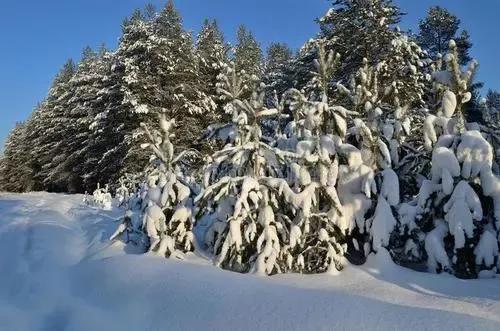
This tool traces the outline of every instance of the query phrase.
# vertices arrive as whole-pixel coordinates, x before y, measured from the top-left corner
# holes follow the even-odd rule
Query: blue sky
[[[69,58],[78,59],[83,48],[87,45],[98,47],[103,41],[110,47],[115,47],[121,31],[120,26],[122,19],[130,14],[134,8],[141,7],[150,2],[161,8],[167,0],[52,0],[48,1],[26,0],[22,1],[0,1],[0,42],[2,46],[0,53],[0,143],[1,147],[8,132],[17,122],[27,119],[33,108],[46,94],[51,81],[63,63]],[[285,42],[296,49],[316,33],[317,29],[314,19],[322,15],[329,7],[330,1],[324,0],[175,0],[176,5],[183,15],[185,28],[197,32],[204,18],[216,18],[229,41],[233,40],[238,24],[245,24],[251,29],[264,47],[273,41]],[[481,63],[479,78],[486,83],[486,87],[500,90],[500,24],[497,20],[500,12],[500,0],[396,0],[407,14],[401,28],[417,30],[418,19],[424,17],[429,6],[439,5],[447,8],[462,19],[462,26],[470,32],[474,45],[472,53]]]

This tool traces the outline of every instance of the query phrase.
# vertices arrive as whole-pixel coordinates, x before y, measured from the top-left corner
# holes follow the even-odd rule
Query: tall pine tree
[[[459,56],[459,63],[463,65],[470,61],[469,51],[472,46],[469,34],[467,30],[463,30],[458,34],[461,22],[460,19],[451,13],[446,9],[439,6],[435,6],[430,8],[425,19],[421,20],[419,24],[419,29],[420,29],[418,37],[419,44],[433,57],[435,57],[439,54],[446,54],[449,50],[449,40],[455,40]]]
[[[237,45],[236,43],[234,58],[236,66],[236,70],[241,71],[245,71],[246,75],[261,78],[262,74],[263,55],[262,50],[259,44],[256,40],[254,36],[245,26],[241,25],[238,30],[237,35]]]

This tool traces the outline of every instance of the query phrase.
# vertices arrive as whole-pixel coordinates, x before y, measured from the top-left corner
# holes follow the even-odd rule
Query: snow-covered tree
[[[326,48],[339,53],[342,59],[342,65],[339,71],[340,79],[348,80],[358,69],[362,64],[364,59],[368,59],[372,65],[382,61],[391,51],[391,41],[398,35],[393,26],[399,23],[401,16],[399,8],[390,0],[334,0],[331,7],[325,15],[319,19],[321,31],[320,38],[327,40]]]
[[[340,159],[345,157],[351,161],[355,147],[343,143],[347,128],[346,118],[349,112],[343,107],[330,105],[328,98],[328,91],[332,77],[339,63],[338,53],[326,52],[323,46],[319,44],[318,53],[319,57],[315,63],[316,67],[311,85],[317,90],[308,97],[298,90],[288,92],[293,119],[287,126],[284,133],[278,140],[278,146],[295,154],[295,158],[287,164],[288,179],[280,182],[279,189],[288,205],[282,210],[287,212],[291,221],[289,245],[286,252],[287,262],[287,271],[296,271],[312,273],[319,272],[336,272],[343,268],[343,257],[347,249],[346,238],[352,229],[350,225],[355,216],[347,214],[354,209],[349,208],[338,193],[343,189],[350,192],[357,189],[361,191],[361,187],[347,188],[348,184],[342,181],[342,171],[347,176],[348,168],[340,163]],[[369,177],[372,173],[368,171],[359,177],[361,181]],[[361,172],[366,169],[362,167]]]
[[[173,133],[176,120],[168,120],[165,114],[160,114],[160,130],[150,130],[146,124],[142,123],[141,127],[148,141],[140,146],[153,152],[152,160],[154,166],[147,176],[147,186],[141,191],[142,203],[140,220],[134,223],[131,210],[126,213],[130,217],[125,217],[117,230],[110,239],[112,240],[123,234],[137,233],[142,231],[147,240],[136,240],[136,242],[146,242],[147,250],[161,256],[183,258],[185,253],[194,250],[194,241],[193,228],[195,219],[193,213],[193,201],[196,185],[183,175],[181,170],[177,165],[188,151],[184,151],[178,155],[174,155],[174,147],[171,140],[175,137]]]
[[[98,109],[103,104],[100,94],[101,84],[104,74],[102,66],[104,61],[103,57],[107,56],[107,51],[103,48],[97,52],[88,47],[84,51],[81,60],[77,66],[76,71],[70,81],[71,97],[65,105],[64,123],[60,126],[59,131],[63,137],[63,142],[56,148],[57,158],[53,159],[50,166],[53,170],[47,181],[61,185],[65,187],[64,191],[71,192],[81,192],[95,189],[95,183],[84,188],[87,175],[85,165],[88,159],[94,157],[90,152],[89,148],[91,144],[91,125],[93,121],[94,109]]]
[[[293,56],[291,49],[286,44],[276,43],[272,43],[268,48],[264,66],[263,81],[266,85],[266,95],[268,102],[272,102],[275,95],[281,96],[288,90],[293,87],[292,76],[290,75]]]
[[[391,169],[390,150],[381,138],[373,137],[369,128],[359,119],[348,134],[346,117],[360,114],[329,103],[328,95],[333,75],[339,63],[339,56],[319,45],[316,72],[310,85],[315,90],[309,98],[297,90],[292,90],[284,95],[293,113],[293,118],[273,148],[264,142],[259,124],[259,117],[279,113],[283,110],[283,102],[271,110],[264,107],[262,87],[254,87],[250,100],[241,99],[245,85],[235,70],[230,69],[220,90],[229,99],[226,109],[233,114],[232,137],[230,144],[214,155],[206,169],[205,189],[197,199],[202,206],[201,215],[209,220],[210,225],[205,237],[207,244],[214,255],[216,264],[226,268],[243,272],[273,273],[290,271],[309,272],[334,272],[341,269],[348,237],[359,248],[359,242],[351,235],[355,232],[368,234],[362,248],[363,254],[371,252],[371,241],[375,250],[387,245],[389,236],[396,224],[391,208],[399,203],[398,177]],[[372,194],[377,193],[374,171],[378,167],[384,168],[381,194],[374,217],[365,217],[372,206]],[[343,142],[347,134],[359,137],[359,147]],[[386,218],[390,215],[393,222]]]
[[[17,123],[14,129],[9,134],[5,143],[5,150],[0,160],[0,191],[21,192],[38,189],[34,179],[34,170],[33,160],[30,151],[31,147],[27,138],[28,136],[28,123]]]
[[[496,91],[494,91],[490,89],[487,94],[486,97],[486,103],[487,107],[491,109],[495,109],[496,111],[500,112],[500,92]]]
[[[497,209],[497,186],[499,179],[493,171],[494,156],[492,147],[484,137],[476,123],[466,123],[463,113],[464,105],[470,101],[471,94],[467,91],[477,64],[473,61],[464,71],[459,64],[458,50],[453,39],[449,45],[450,52],[444,58],[446,70],[434,72],[436,95],[441,96],[441,101],[434,113],[427,116],[423,128],[425,149],[432,152],[431,168],[427,179],[422,180],[419,193],[414,199],[400,207],[401,221],[407,224],[416,235],[412,240],[408,240],[406,253],[412,253],[415,257],[426,256],[429,271],[449,271],[460,277],[470,278],[487,273],[496,272],[496,257],[498,253],[498,213],[493,212]],[[425,249],[425,255],[418,251],[423,245]]]
[[[205,88],[205,93],[213,98],[218,107],[215,119],[221,116],[223,102],[219,101],[217,91],[218,76],[223,72],[224,67],[228,62],[228,58],[229,46],[225,43],[223,34],[220,30],[216,21],[212,21],[206,20],[200,32],[197,37],[196,44],[196,51],[200,61],[199,68],[199,77]]]
[[[70,82],[76,71],[75,63],[69,59],[54,79],[47,98],[35,113],[32,119],[34,125],[28,133],[28,138],[34,146],[32,150],[34,161],[39,165],[39,169],[35,175],[35,179],[43,184],[43,189],[51,191],[65,191],[67,187],[62,179],[64,175],[57,167],[58,163],[64,161],[64,155],[62,152],[66,149],[66,144],[71,137],[66,137],[63,133],[63,128],[68,124],[67,109],[68,104],[73,95],[73,91]]]
[[[111,193],[110,194],[108,185],[105,185],[102,189],[98,183],[97,189],[93,192],[92,196],[85,195],[84,199],[84,203],[90,206],[106,210],[111,210],[113,201]]]
[[[171,0],[164,9],[152,22],[137,21],[126,35],[132,39],[125,38],[120,46],[118,56],[124,59],[124,84],[125,102],[140,120],[150,125],[154,125],[157,114],[166,113],[169,118],[175,118],[179,125],[191,128],[182,135],[177,136],[175,143],[177,148],[190,148],[196,146],[203,130],[210,120],[210,116],[215,110],[216,105],[212,99],[204,93],[205,85],[199,72],[199,64],[190,34],[183,30],[181,17],[174,7]],[[131,146],[126,157],[126,163],[144,160],[144,153]],[[132,142],[137,139],[143,134],[139,127],[127,134]]]
[[[302,90],[312,78],[313,61],[317,57],[315,44],[319,42],[323,43],[327,51],[332,50],[340,55],[342,62],[335,74],[334,80],[348,86],[356,76],[360,74],[360,67],[376,68],[378,79],[372,83],[378,85],[378,96],[381,101],[391,104],[398,104],[402,106],[422,105],[425,86],[425,70],[426,66],[425,55],[418,45],[408,36],[401,32],[395,25],[400,21],[401,15],[399,8],[389,0],[364,1],[336,0],[326,14],[318,20],[321,28],[321,32],[316,40],[308,41],[301,50],[295,64],[295,86]],[[329,92],[329,98],[342,105],[344,100],[334,100],[338,96],[332,88]],[[358,80],[363,80],[367,77],[357,77]]]
[[[245,26],[241,25],[238,30],[237,35],[237,41],[234,52],[234,59],[236,70],[245,72],[244,76],[261,78],[263,71],[263,56],[261,48],[259,44],[251,32]]]
[[[196,200],[200,207],[199,215],[203,221],[210,223],[205,235],[205,242],[214,256],[215,264],[221,267],[241,272],[251,271],[269,274],[282,271],[278,261],[282,243],[277,234],[284,231],[283,221],[275,212],[278,208],[275,201],[276,193],[259,180],[268,176],[273,177],[282,176],[282,157],[279,151],[262,141],[262,133],[259,123],[262,118],[277,114],[275,109],[266,109],[264,105],[264,90],[252,77],[242,77],[246,72],[237,72],[234,66],[229,66],[221,79],[218,90],[227,102],[225,109],[232,117],[232,123],[227,125],[231,133],[230,142],[221,150],[212,155],[205,169],[204,188]],[[250,99],[244,99],[243,95],[251,92]],[[248,86],[248,81],[253,82],[253,88]]]
[[[195,221],[193,210],[194,206],[193,201],[197,188],[183,174],[181,170],[177,165],[189,151],[186,150],[175,156],[174,146],[171,140],[175,137],[173,131],[176,120],[168,120],[164,113],[160,117],[160,131],[151,131],[143,122],[141,126],[150,141],[141,147],[151,149],[159,163],[158,169],[148,175],[148,188],[143,204],[145,208],[142,218],[142,228],[149,238],[149,251],[162,256],[183,258],[183,254],[194,250],[194,241],[193,228]]]
[[[265,86],[255,83],[249,100],[243,98],[246,78],[240,76],[234,68],[229,68],[219,89],[229,103],[225,108],[233,114],[232,128],[233,136],[231,142],[212,156],[205,172],[205,188],[197,199],[201,207],[200,214],[202,220],[210,223],[205,235],[206,244],[214,255],[215,265],[241,272],[254,272],[260,274],[269,274],[294,271],[301,272],[333,272],[341,268],[344,249],[339,232],[328,213],[335,213],[334,209],[340,205],[334,187],[327,188],[320,184],[319,174],[321,168],[321,179],[326,183],[329,171],[331,182],[336,180],[335,162],[330,159],[335,142],[327,136],[302,142],[301,146],[284,151],[265,142],[259,123],[265,117],[279,115],[282,103],[276,108],[270,109],[265,107]],[[304,106],[296,90],[292,99],[299,99],[296,106],[297,112],[305,112],[311,126],[317,125],[313,114],[325,106],[320,103],[308,103]],[[324,159],[319,160],[319,152]],[[338,118],[340,128],[342,120]],[[297,137],[290,136],[290,141]]]
[[[90,191],[96,187],[97,183],[116,183],[123,173],[141,171],[144,165],[139,163],[135,169],[128,164],[123,162],[132,142],[127,137],[127,133],[132,131],[136,127],[137,117],[130,113],[128,105],[123,103],[124,98],[123,83],[124,71],[123,60],[117,52],[109,53],[104,54],[96,65],[96,69],[100,78],[94,81],[97,92],[96,102],[92,104],[88,115],[91,119],[87,151],[84,163],[84,188]]]

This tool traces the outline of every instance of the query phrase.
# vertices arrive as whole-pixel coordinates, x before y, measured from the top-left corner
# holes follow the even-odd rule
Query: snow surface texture
[[[148,255],[139,257],[130,247],[118,242],[112,244],[107,240],[117,227],[115,220],[124,213],[119,210],[105,211],[82,205],[82,196],[69,196],[41,193],[24,195],[0,194],[0,330],[282,330],[317,330],[348,329],[391,330],[395,329],[500,330],[500,279],[460,280],[448,275],[420,273],[395,266],[383,247],[361,267],[348,266],[340,275],[281,275],[268,278],[227,272],[214,267],[202,257],[190,255],[185,262]]]

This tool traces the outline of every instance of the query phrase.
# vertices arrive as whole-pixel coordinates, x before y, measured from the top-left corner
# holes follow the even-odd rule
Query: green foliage
[[[458,33],[461,22],[460,19],[451,13],[446,9],[439,6],[430,7],[426,18],[420,21],[419,26],[420,31],[418,37],[419,44],[428,51],[431,56],[435,57],[439,54],[446,54],[449,50],[449,40],[455,40],[459,55],[459,62],[462,66],[466,64],[472,59],[469,55],[469,51],[472,46],[469,33],[465,30],[461,31],[459,35]]]

